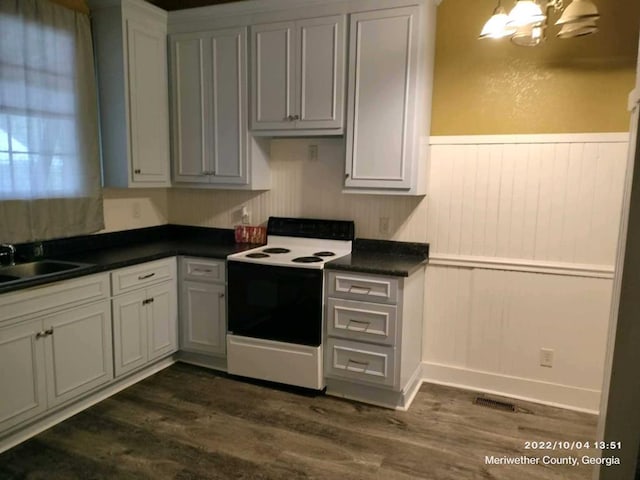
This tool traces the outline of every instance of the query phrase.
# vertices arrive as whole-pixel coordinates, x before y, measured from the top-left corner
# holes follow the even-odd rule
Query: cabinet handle
[[[365,287],[354,285],[352,285],[349,289],[349,293],[364,294],[369,294],[371,291],[371,287]]]
[[[142,301],[142,305],[146,305],[154,302],[154,298],[148,298],[150,299],[146,299]]]
[[[136,174],[141,174],[141,170],[139,169],[135,169],[134,172]]]
[[[369,321],[365,321],[354,319],[349,319],[348,323],[347,324],[347,329],[351,329],[350,326],[351,323],[355,323],[359,324],[364,325],[364,331],[366,331],[370,325],[371,322]]]
[[[369,362],[366,362],[354,360],[350,358],[349,358],[346,365],[347,369],[349,365],[351,363],[352,363],[359,366],[364,370],[369,366]]]
[[[36,339],[39,339],[48,336],[53,335],[53,327],[50,327],[49,329],[42,331],[36,333]]]
[[[298,115],[294,115],[293,118],[293,120],[299,120],[300,118],[300,116]]]
[[[137,277],[139,278],[137,279],[142,280],[148,279],[154,276],[155,274],[155,272],[145,275],[141,275]]]
[[[349,173],[345,173],[345,178],[347,178],[347,180],[350,176],[350,174]]]
[[[210,269],[202,269],[196,268],[192,271],[194,272],[205,273],[210,273],[213,271]]]
[[[223,293],[219,293],[218,295],[221,299],[225,297],[225,294]]]
[[[294,121],[295,119],[296,118],[292,115],[288,115],[286,119],[289,121]]]

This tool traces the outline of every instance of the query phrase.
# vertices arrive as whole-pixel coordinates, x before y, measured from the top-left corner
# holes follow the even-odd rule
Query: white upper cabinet
[[[141,0],[89,0],[90,4],[103,5],[93,12],[100,85],[105,186],[166,186],[168,181],[166,166],[167,136],[161,133],[167,115],[161,100],[165,77],[156,58],[162,55],[163,27],[170,33],[170,78],[172,184],[182,187],[257,190],[270,189],[269,137],[344,135],[346,147],[344,193],[422,195],[426,193],[436,9],[437,0],[281,0],[270,2],[240,2],[172,12],[168,15]]]
[[[335,15],[287,22],[253,25],[251,29],[252,67],[252,88],[251,129],[258,135],[308,135],[339,134],[343,132],[345,48],[345,15]]]
[[[287,22],[253,26],[251,32],[253,50],[252,77],[252,129],[290,129],[295,128],[293,123],[296,98],[295,89],[295,46],[294,42],[295,30],[295,22]]]
[[[98,90],[100,106],[102,153],[104,183],[105,187],[165,187],[170,185],[169,164],[169,131],[166,28],[167,16],[165,12],[141,0],[102,1],[90,0],[98,76]]]
[[[169,145],[167,65],[166,67],[166,28],[159,24],[141,23],[129,18],[127,22],[127,49],[129,85],[129,97],[130,164],[133,168],[132,182],[136,184],[143,183],[166,185],[168,181]]]
[[[351,14],[350,22],[349,65],[347,118],[345,191],[355,193],[425,194],[426,184],[426,149],[421,149],[420,137],[429,133],[428,111],[430,103],[425,95],[430,98],[431,70],[424,61],[432,62],[434,30],[426,32],[428,20],[435,16],[435,7],[424,5],[380,10]]]
[[[270,185],[270,174],[268,168],[268,157],[263,140],[256,140],[248,133],[247,108],[246,27],[236,27],[206,32],[175,34],[170,37],[173,156],[173,179],[175,183],[224,188],[267,189]]]

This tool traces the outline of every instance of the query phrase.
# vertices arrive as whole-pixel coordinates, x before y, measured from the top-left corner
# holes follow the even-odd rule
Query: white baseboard
[[[433,383],[523,400],[597,415],[599,411],[600,399],[600,391],[545,382],[529,379],[473,370],[427,362],[422,362],[422,380],[426,383]]]

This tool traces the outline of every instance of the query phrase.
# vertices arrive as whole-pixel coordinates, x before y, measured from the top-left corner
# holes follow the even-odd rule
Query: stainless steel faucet
[[[9,260],[7,265],[11,266],[15,264],[15,260],[16,250],[14,245],[10,244],[0,244],[0,260],[3,257],[8,257]],[[7,250],[5,251],[1,251],[2,250]]]

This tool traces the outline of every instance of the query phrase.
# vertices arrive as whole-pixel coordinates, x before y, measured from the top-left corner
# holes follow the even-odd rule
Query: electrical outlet
[[[380,217],[379,220],[379,233],[384,234],[388,234],[389,232],[389,217]]]
[[[44,248],[43,243],[39,242],[34,245],[33,252],[34,257],[39,258],[44,256]]]
[[[134,202],[132,208],[132,215],[134,219],[140,219],[141,217],[141,206],[139,202]]]
[[[540,353],[540,366],[546,367],[550,368],[553,367],[554,355],[554,351],[553,349],[545,348],[541,348]]]
[[[250,211],[249,213],[248,209],[246,205],[242,206],[240,214],[241,218],[241,224],[246,225],[250,224],[251,218]]]
[[[308,146],[308,160],[311,161],[317,161],[318,159],[318,145],[314,144]]]

